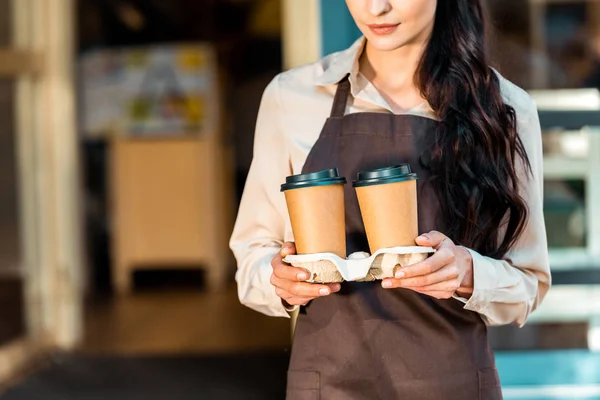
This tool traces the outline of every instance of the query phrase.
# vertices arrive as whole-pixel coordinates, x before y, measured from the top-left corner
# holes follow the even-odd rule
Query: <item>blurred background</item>
[[[283,399],[291,336],[290,320],[265,317],[238,304],[234,279],[235,264],[227,244],[251,159],[255,120],[263,89],[277,73],[349,46],[359,34],[341,0],[0,0],[0,399]],[[493,25],[491,44],[494,66],[507,78],[529,91],[538,103],[544,133],[545,211],[555,287],[525,328],[507,327],[489,329],[506,399],[600,399],[600,79],[600,2],[595,0],[486,0]]]

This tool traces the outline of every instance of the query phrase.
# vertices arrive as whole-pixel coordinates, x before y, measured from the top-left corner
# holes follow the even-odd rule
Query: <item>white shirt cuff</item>
[[[484,315],[490,303],[494,290],[496,289],[497,273],[495,266],[484,257],[474,250],[467,249],[471,254],[473,262],[473,276],[474,284],[473,293],[468,300],[457,295],[452,296],[457,300],[465,304],[464,308],[478,313]]]

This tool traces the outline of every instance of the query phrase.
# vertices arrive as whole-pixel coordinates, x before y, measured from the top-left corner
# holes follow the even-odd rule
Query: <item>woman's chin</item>
[[[371,48],[378,51],[393,51],[401,48],[406,45],[406,40],[402,37],[398,37],[398,35],[380,35],[370,34],[366,36],[366,37]]]

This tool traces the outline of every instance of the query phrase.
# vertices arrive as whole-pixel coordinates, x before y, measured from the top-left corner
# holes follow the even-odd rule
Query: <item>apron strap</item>
[[[343,80],[339,82],[335,95],[330,117],[335,117],[342,118],[345,114],[347,102],[350,92],[350,83],[347,75]]]

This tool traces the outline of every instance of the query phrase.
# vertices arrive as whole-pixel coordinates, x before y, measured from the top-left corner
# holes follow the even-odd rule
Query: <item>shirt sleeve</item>
[[[272,316],[289,317],[288,312],[269,281],[272,273],[271,260],[279,251],[283,243],[287,213],[284,196],[279,191],[280,186],[291,173],[290,159],[281,122],[282,112],[278,76],[266,88],[262,98],[257,120],[254,147],[254,155],[247,179],[233,233],[229,244],[236,258],[238,267],[236,277],[239,298],[241,303],[259,312]]]
[[[503,259],[499,260],[484,256],[475,251],[469,249],[473,259],[474,283],[474,291],[469,301],[456,297],[465,303],[465,309],[478,312],[488,325],[502,325],[514,323],[520,326],[524,325],[528,317],[540,304],[550,288],[551,280],[546,232],[543,211],[543,154],[541,130],[537,108],[530,97],[526,112],[517,115],[518,131],[530,161],[532,174],[528,174],[522,163],[517,166],[520,179],[519,190],[528,207],[528,218],[524,231],[516,243]]]

